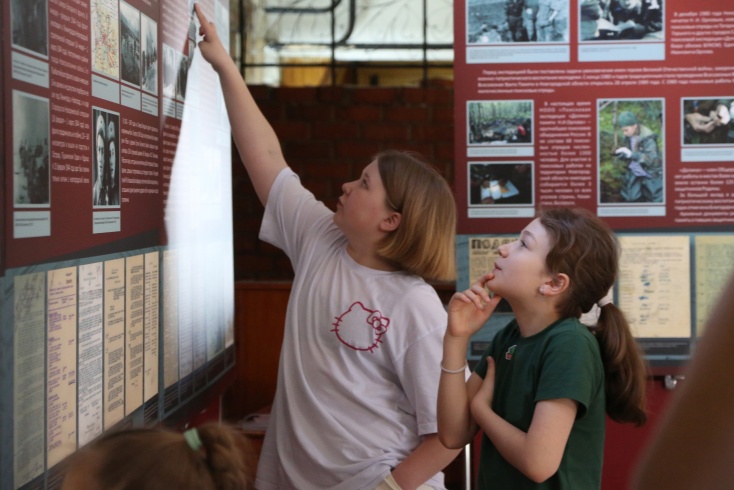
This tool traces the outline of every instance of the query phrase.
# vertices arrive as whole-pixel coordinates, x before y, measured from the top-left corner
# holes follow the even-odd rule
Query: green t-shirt
[[[534,483],[503,458],[486,435],[482,437],[478,483],[479,490],[493,489],[504,490],[542,489],[587,490],[600,488],[606,418],[605,411],[604,371],[598,342],[587,327],[572,317],[559,320],[535,335],[525,338],[521,337],[516,321],[512,321],[497,334],[474,371],[482,378],[486,377],[488,355],[492,355],[496,364],[493,410],[504,419],[527,433],[531,423],[536,403],[542,400],[568,398],[578,402],[578,412],[569,437],[559,469],[552,477],[540,484]]]

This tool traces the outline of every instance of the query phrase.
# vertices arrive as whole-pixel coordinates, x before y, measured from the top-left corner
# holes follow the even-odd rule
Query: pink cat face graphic
[[[382,315],[379,311],[367,309],[361,302],[355,302],[350,306],[348,310],[336,318],[333,331],[341,342],[345,345],[355,350],[373,352],[374,349],[378,348],[382,337],[386,333],[390,320]]]

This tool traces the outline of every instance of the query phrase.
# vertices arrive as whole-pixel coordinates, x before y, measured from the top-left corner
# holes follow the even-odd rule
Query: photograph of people
[[[120,2],[120,48],[121,70],[121,79],[130,84],[136,86],[140,86],[140,59],[141,43],[140,12],[136,9],[124,2]]]
[[[484,0],[468,0],[467,7],[467,44],[523,43],[528,42],[568,42],[568,24],[569,0],[500,0],[492,2]]]
[[[580,4],[579,29],[581,41],[646,40],[659,41],[663,40],[663,0],[581,0]]]
[[[533,143],[532,134],[533,100],[523,100],[521,101],[471,101],[467,102],[468,145],[527,144]]]
[[[118,126],[119,116],[112,114],[108,114],[107,135],[107,150],[108,172],[107,188],[108,204],[112,206],[118,206],[120,202],[119,176],[120,172],[118,162],[118,156],[119,128]]]
[[[510,162],[506,163],[471,163],[469,171],[469,205],[504,205],[508,204],[515,205],[519,204],[526,205],[533,205],[533,171],[532,164],[528,162]]]
[[[682,133],[684,145],[733,144],[734,140],[734,124],[732,120],[734,116],[734,97],[726,98],[694,99],[683,99]]]
[[[664,163],[662,154],[664,129],[663,124],[663,103],[659,98],[649,100],[600,100],[598,106],[600,203],[662,203],[664,194]]]
[[[38,207],[50,205],[49,138],[50,127],[49,122],[49,100],[14,90],[13,95],[13,201],[16,206]]]
[[[92,176],[93,180],[93,206],[118,206],[120,201],[119,192],[119,171],[118,158],[119,136],[119,115],[95,108],[93,112],[94,143]]]
[[[43,56],[48,56],[47,2],[46,0],[12,0],[11,5],[11,15],[12,43],[14,47],[19,47],[36,53]]]
[[[158,91],[158,76],[157,67],[158,63],[157,36],[157,23],[145,15],[141,15],[141,40],[141,65],[142,87],[145,91],[156,95]]]

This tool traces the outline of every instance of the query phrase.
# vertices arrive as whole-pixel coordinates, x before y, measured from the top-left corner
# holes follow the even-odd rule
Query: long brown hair
[[[620,248],[613,232],[604,222],[588,210],[558,208],[540,211],[539,218],[549,235],[552,245],[546,259],[546,264],[551,274],[564,273],[571,277],[569,289],[558,305],[558,313],[563,317],[579,317],[590,310],[601,299],[605,297],[616,281]],[[612,303],[600,307],[600,315],[596,326],[590,329],[599,343],[605,371],[605,384],[607,413],[613,420],[641,425],[647,421],[646,397],[647,366],[623,312]]]
[[[93,483],[92,488],[121,490],[157,490],[163,488],[182,490],[245,490],[251,487],[251,478],[253,474],[253,455],[245,438],[235,428],[210,422],[196,429],[202,445],[198,451],[193,450],[186,441],[182,433],[164,429],[142,428],[109,433],[79,451],[71,458],[68,472],[83,470],[87,472],[88,480]]]
[[[413,153],[393,150],[380,152],[376,157],[381,179],[385,188],[389,207],[401,213],[401,222],[397,229],[387,236],[378,247],[377,253],[392,262],[401,269],[429,280],[442,280],[447,281],[455,279],[455,256],[456,208],[452,192],[446,180],[429,164],[418,155]]]

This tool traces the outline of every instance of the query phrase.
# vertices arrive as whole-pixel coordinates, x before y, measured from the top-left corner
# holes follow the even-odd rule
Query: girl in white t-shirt
[[[235,143],[265,211],[260,238],[284,250],[292,262],[295,274],[288,308],[276,392],[256,479],[256,487],[263,490],[444,488],[442,470],[460,451],[447,449],[437,439],[436,408],[442,340],[447,318],[445,309],[427,280],[453,280],[456,212],[451,189],[437,171],[412,154],[392,150],[378,155],[364,169],[359,179],[344,184],[334,213],[316,200],[287,165],[274,131],[257,106],[232,59],[224,49],[213,24],[208,22],[197,4],[196,11],[201,25],[199,50],[219,75]]]

